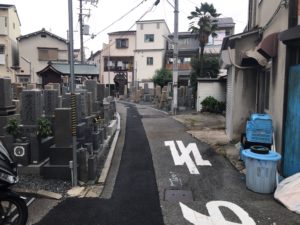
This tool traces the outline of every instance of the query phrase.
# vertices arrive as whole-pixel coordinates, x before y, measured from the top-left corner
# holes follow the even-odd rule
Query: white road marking
[[[206,204],[206,206],[210,216],[207,216],[198,212],[197,212],[180,202],[180,205],[184,218],[191,223],[195,225],[256,225],[255,221],[252,219],[246,211],[237,205],[233,203],[225,201],[211,201]],[[231,210],[240,219],[241,223],[238,223],[227,221],[220,210],[219,207],[225,207]]]
[[[190,173],[193,174],[200,174],[196,166],[196,165],[201,166],[211,166],[211,163],[207,160],[203,160],[203,159],[196,144],[194,143],[190,143],[186,148],[184,145],[182,141],[176,141],[177,145],[178,145],[179,151],[177,150],[176,146],[175,141],[165,141],[165,146],[169,146],[174,162],[175,165],[184,165],[184,162],[188,168]],[[190,155],[190,153],[192,153],[194,157],[196,164],[195,164]],[[181,156],[180,154],[181,151]]]

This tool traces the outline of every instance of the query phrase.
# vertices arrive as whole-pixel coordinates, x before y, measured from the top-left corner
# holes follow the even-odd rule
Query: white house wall
[[[139,51],[141,52],[136,52],[135,57],[137,76],[137,81],[147,80],[152,79],[154,75],[156,70],[163,68],[164,51]],[[147,65],[147,57],[152,57],[153,59],[153,65]]]
[[[257,79],[256,81],[257,76],[254,71],[250,70],[236,70],[234,78],[234,90],[235,88],[233,99],[234,97],[234,107],[232,113],[232,127],[233,131],[231,140],[239,140],[241,133],[245,132],[247,118],[248,119],[252,113],[256,112],[256,88]]]
[[[28,38],[24,38],[19,42],[19,46],[20,62],[21,71],[19,75],[25,74],[26,75],[30,74],[29,63],[27,62],[31,62],[31,66],[32,82],[40,84],[41,82],[36,73],[37,72],[43,69],[48,65],[48,61],[39,61],[38,48],[58,48],[58,60],[67,63],[68,57],[68,47],[66,43],[50,36],[46,34],[46,38],[41,38],[40,34],[35,36],[32,36]]]
[[[198,81],[197,94],[197,105],[196,105],[198,113],[200,110],[201,112],[202,107],[201,103],[206,97],[211,96],[213,97],[220,102],[225,102],[225,99],[226,85],[222,82],[217,81],[213,82],[204,82]]]
[[[272,64],[270,84],[269,103],[269,110],[265,111],[272,116],[275,138],[276,150],[281,153],[282,151],[282,146],[283,142],[282,138],[283,126],[284,102],[285,77],[286,71],[285,72],[286,63],[286,46],[282,42],[278,41],[278,56],[272,60]],[[289,13],[287,8],[282,7],[270,25],[263,34],[263,38],[275,32],[280,32],[288,29],[288,17]],[[275,11],[281,0],[274,0],[270,1],[263,1],[261,5],[258,9],[257,23],[261,26],[265,25],[268,21]]]
[[[7,17],[7,24],[8,26],[6,35],[1,35],[0,38],[0,44],[5,46],[5,65],[0,65],[0,77],[2,77],[7,76],[11,78],[12,82],[15,82],[15,76],[14,78],[15,72],[10,67],[14,66],[17,62],[17,42],[16,38],[21,35],[20,34],[20,24],[17,13],[14,7],[12,7],[7,10],[0,10],[0,16]]]
[[[141,21],[137,22],[136,43],[136,47],[134,59],[135,75],[135,80],[139,82],[144,80],[151,80],[156,70],[163,68],[164,64],[164,60],[166,47],[167,43],[166,37],[170,34],[170,32],[164,20],[150,20],[148,21]],[[154,42],[145,42],[144,38],[145,34],[154,34]],[[153,65],[147,65],[147,57],[153,57]]]

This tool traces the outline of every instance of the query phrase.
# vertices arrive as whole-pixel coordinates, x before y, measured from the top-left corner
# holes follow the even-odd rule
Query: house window
[[[5,65],[6,64],[5,61],[5,46],[4,45],[0,45],[0,65]]]
[[[153,57],[147,57],[147,65],[153,65]]]
[[[128,48],[128,39],[116,39],[116,47],[117,49],[124,48]]]
[[[30,83],[30,77],[26,76],[18,76],[18,81],[21,83]]]
[[[1,16],[0,17],[0,35],[7,35],[8,33],[7,21],[7,17]]]
[[[154,34],[145,34],[144,39],[145,42],[154,42]]]
[[[54,48],[38,48],[38,56],[40,61],[54,61],[58,60],[58,49]]]
[[[4,45],[0,45],[0,54],[5,54],[5,46]]]

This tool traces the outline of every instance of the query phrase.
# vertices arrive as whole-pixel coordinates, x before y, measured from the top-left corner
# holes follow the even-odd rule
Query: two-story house
[[[190,78],[191,67],[190,63],[192,58],[199,56],[199,40],[197,39],[197,35],[190,32],[178,32],[178,73],[179,85],[187,85]],[[218,27],[217,32],[217,37],[209,36],[209,41],[206,45],[204,51],[205,49],[205,54],[214,55],[218,56],[220,53],[223,39],[225,36],[232,35],[234,32],[235,23],[234,23],[232,18],[228,17],[224,18],[217,18]],[[172,71],[173,65],[173,52],[174,46],[172,42],[174,36],[175,35],[171,34],[167,37],[169,38],[167,51],[166,52],[166,68]]]
[[[0,77],[6,76],[11,78],[12,82],[16,82],[15,71],[18,68],[19,64],[18,49],[17,40],[16,38],[20,36],[20,28],[21,24],[18,15],[16,7],[14,5],[0,4]]]
[[[29,82],[34,83],[41,84],[41,79],[37,76],[37,72],[43,69],[47,66],[49,61],[53,62],[62,63],[68,63],[68,41],[48,31],[43,28],[42,30],[25,35],[21,36],[17,38],[19,46],[19,56],[20,68],[17,72],[18,82]]]
[[[225,37],[222,46],[222,67],[227,68],[228,74],[226,118],[226,132],[230,139],[238,139],[245,130],[245,124],[250,114],[255,112],[262,113],[267,113],[271,115],[273,123],[274,134],[273,143],[276,150],[283,155],[282,166],[282,171],[284,176],[288,176],[300,171],[300,152],[299,148],[300,140],[300,104],[299,100],[300,96],[299,39],[299,28],[300,2],[296,1],[276,0],[272,1],[260,0],[250,0],[249,3],[248,23],[245,32],[227,37]]]
[[[103,44],[103,48],[101,52],[100,73],[100,82],[110,85],[111,94],[114,91],[119,91],[122,95],[124,90],[125,85],[130,85],[133,80],[133,73],[134,51],[136,43],[136,31],[116,31],[108,34],[109,38],[108,44]]]
[[[165,65],[165,54],[167,43],[166,37],[170,34],[169,28],[164,20],[147,20],[143,21],[136,21],[136,44],[134,58],[135,75],[134,80],[140,83],[150,83],[149,87],[153,87],[152,79],[154,75],[156,70],[163,68]]]

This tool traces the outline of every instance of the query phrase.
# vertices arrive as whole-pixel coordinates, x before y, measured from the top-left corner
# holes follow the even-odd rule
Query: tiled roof
[[[91,75],[98,76],[99,74],[99,68],[94,64],[75,64],[74,67],[74,75]],[[49,69],[51,69],[63,75],[69,75],[70,73],[70,65],[68,64],[50,63],[47,67],[36,73],[40,74],[45,71]]]
[[[17,38],[18,40],[19,41],[23,39],[33,37],[31,36],[36,36],[42,34],[46,34],[57,39],[66,43],[67,43],[67,40],[56,35],[48,31],[47,32],[44,28],[39,31],[35,31],[37,32],[30,33],[26,35],[20,36]]]

